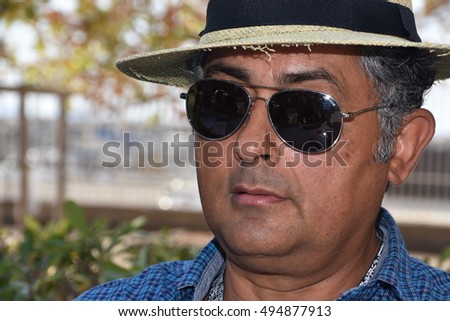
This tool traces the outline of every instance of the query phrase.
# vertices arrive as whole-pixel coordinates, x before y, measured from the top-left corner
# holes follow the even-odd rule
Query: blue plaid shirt
[[[148,300],[161,301],[168,300],[172,301],[203,300],[207,295],[214,280],[224,263],[224,255],[217,242],[213,240],[204,248],[193,261],[179,261],[162,263],[148,268],[136,276],[126,279],[120,279],[94,287],[81,295],[77,300]],[[377,269],[376,273],[368,283],[351,289],[342,294],[338,300],[423,300],[450,300],[450,274],[427,265],[415,258],[409,256],[397,225],[391,215],[385,209],[381,209],[378,228],[383,232],[385,248]]]

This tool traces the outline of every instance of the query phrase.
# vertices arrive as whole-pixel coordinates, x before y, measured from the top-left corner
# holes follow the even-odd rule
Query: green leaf
[[[87,235],[88,233],[88,227],[86,219],[86,215],[84,211],[79,205],[72,201],[66,201],[63,205],[63,209],[64,215],[68,220],[71,225],[80,231],[83,235]]]
[[[43,228],[39,221],[35,218],[31,216],[28,215],[24,217],[24,223],[25,229],[31,233],[31,234],[36,235],[40,234],[42,232]]]
[[[147,222],[147,220],[145,216],[140,216],[135,218],[130,222],[130,226],[131,226],[133,230],[139,229],[144,227]]]
[[[439,261],[440,265],[441,265],[446,261],[450,259],[450,246],[449,246],[444,249],[444,250],[440,255]]]

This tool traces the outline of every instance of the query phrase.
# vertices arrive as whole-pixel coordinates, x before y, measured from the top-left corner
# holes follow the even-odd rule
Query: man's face
[[[372,238],[375,232],[375,222],[387,182],[387,166],[374,162],[374,149],[379,137],[376,111],[369,112],[344,122],[341,138],[334,148],[324,153],[312,155],[303,154],[290,148],[280,140],[270,124],[264,100],[257,99],[245,124],[231,136],[220,141],[212,142],[197,136],[200,146],[196,151],[196,158],[199,163],[198,178],[200,193],[205,217],[209,226],[225,250],[228,258],[242,264],[249,258],[257,258],[263,264],[265,258],[276,258],[280,260],[291,260],[290,264],[302,265],[306,268],[314,269],[326,266],[333,257],[342,256],[361,244],[361,240]],[[333,96],[344,111],[355,111],[377,105],[378,99],[374,96],[372,86],[353,51],[342,47],[318,47],[306,48],[276,48],[275,52],[266,53],[253,50],[232,49],[212,51],[209,55],[204,69],[206,78],[214,78],[249,84],[248,90],[252,97],[262,97],[268,100],[275,90],[253,86],[283,87],[308,89],[322,92]]]

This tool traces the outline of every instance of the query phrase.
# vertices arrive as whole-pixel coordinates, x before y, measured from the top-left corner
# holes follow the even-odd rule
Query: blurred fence
[[[391,187],[388,193],[392,196],[404,196],[414,198],[420,198],[450,201],[450,140],[442,140],[434,142],[426,149],[421,158],[413,173],[409,178],[406,183],[398,187]]]

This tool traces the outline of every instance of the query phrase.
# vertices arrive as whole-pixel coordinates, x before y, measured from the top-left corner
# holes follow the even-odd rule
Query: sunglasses
[[[187,92],[180,95],[180,99],[185,99],[188,119],[194,131],[204,138],[210,140],[219,140],[224,139],[235,133],[245,122],[255,101],[259,99],[264,100],[271,125],[276,133],[283,142],[295,150],[304,153],[319,153],[327,151],[335,145],[341,136],[344,119],[350,119],[363,113],[384,108],[383,106],[372,107],[354,112],[342,112],[340,107],[334,98],[327,94],[311,90],[297,89],[283,89],[260,86],[251,86],[229,81],[213,79],[204,79],[194,83]],[[252,97],[244,86],[251,88],[264,88],[279,90],[268,99],[260,97]]]

